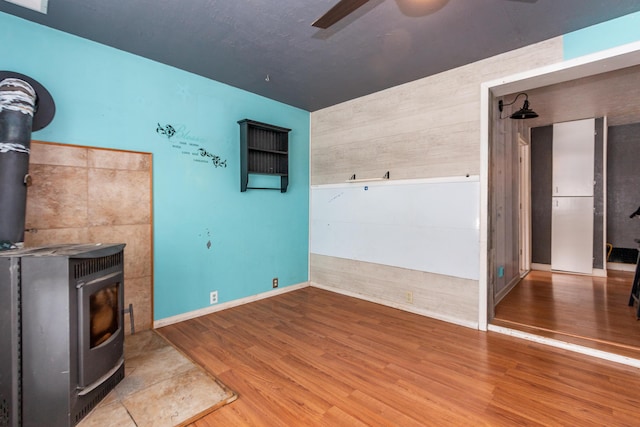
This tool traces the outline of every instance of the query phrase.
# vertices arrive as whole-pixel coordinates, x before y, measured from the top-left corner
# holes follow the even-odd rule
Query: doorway
[[[578,275],[556,272],[557,268],[552,269],[553,240],[551,234],[552,213],[548,202],[552,200],[551,179],[552,162],[556,168],[558,163],[551,153],[555,152],[552,126],[535,127],[531,131],[531,173],[532,187],[531,204],[537,207],[530,212],[521,210],[519,218],[521,225],[529,222],[529,212],[533,217],[532,253],[533,271],[522,280],[497,304],[492,324],[519,331],[566,341],[596,350],[606,349],[610,353],[640,359],[640,327],[636,319],[634,309],[628,306],[630,286],[633,277],[631,273],[614,271],[607,277],[606,254],[604,249],[605,235],[606,197],[604,190],[608,174],[603,158],[610,157],[610,168],[622,170],[618,155],[607,157],[607,117],[593,121],[564,122],[561,126],[586,125],[586,131],[582,129],[586,139],[595,137],[595,156],[587,163],[593,165],[593,175],[589,182],[595,182],[592,194],[593,202],[587,219],[593,227],[593,233],[589,233],[587,274]],[[637,148],[639,140],[630,131],[640,125],[633,125],[627,130],[628,126],[621,126],[617,133],[621,135],[613,140],[621,146],[629,159],[639,150],[620,136],[632,136]],[[614,183],[619,181],[618,175],[635,180],[637,173],[630,174],[613,170]],[[527,177],[521,171],[521,199],[526,199],[529,194],[524,190]],[[620,196],[616,200],[624,199],[620,193],[627,193],[624,188],[610,188],[611,194]],[[577,227],[579,233],[590,227]],[[626,202],[634,203],[636,199],[632,198]],[[578,236],[578,242],[584,236]],[[582,166],[583,171],[589,166]],[[581,147],[577,147],[570,155]]]
[[[495,196],[489,179],[494,172],[490,162],[490,142],[492,137],[494,118],[494,105],[500,97],[520,91],[527,90],[531,97],[531,91],[557,84],[571,82],[577,79],[600,74],[604,72],[626,68],[640,64],[640,44],[636,43],[614,51],[608,51],[548,67],[538,73],[532,72],[525,78],[517,76],[483,84],[482,91],[482,134],[481,157],[481,193],[483,210],[481,216],[481,265],[485,268],[481,273],[479,303],[479,319],[480,329],[497,329],[489,325],[491,311],[499,305],[493,301],[494,290],[492,282],[497,265],[492,245],[497,239],[503,239],[504,235],[498,235],[491,225],[492,216],[491,205],[487,202]],[[518,244],[518,252],[519,271],[523,274],[526,270],[526,248],[526,223],[519,223]],[[614,282],[622,283],[627,279],[623,276],[612,281],[612,279],[596,278],[603,281],[603,287],[612,288]],[[558,282],[551,272],[548,281]],[[590,116],[597,116],[599,112],[594,110]],[[539,333],[538,337],[544,339],[546,334]],[[570,117],[563,120],[577,119],[582,117]],[[557,291],[552,291],[549,295],[553,296]],[[554,336],[552,340],[559,340],[558,336]],[[520,187],[519,191],[524,193],[524,189]],[[556,121],[554,116],[551,122]],[[594,279],[589,275],[589,280]],[[608,295],[605,291],[602,295]],[[561,345],[549,342],[553,345]]]

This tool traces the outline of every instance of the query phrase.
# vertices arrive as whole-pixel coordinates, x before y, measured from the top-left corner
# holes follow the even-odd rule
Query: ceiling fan
[[[326,29],[333,25],[347,16],[368,2],[370,0],[339,0],[337,4],[333,6],[330,10],[310,25],[322,29]],[[529,3],[534,3],[538,0],[507,0],[510,1],[515,1]]]
[[[312,26],[323,29],[326,29],[338,22],[368,2],[370,0],[341,0],[321,17],[311,24]]]

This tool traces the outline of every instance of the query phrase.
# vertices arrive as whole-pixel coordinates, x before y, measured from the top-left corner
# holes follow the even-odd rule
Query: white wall
[[[311,184],[318,185],[342,183],[355,173],[358,178],[379,177],[389,170],[392,179],[412,179],[480,175],[480,111],[481,83],[562,61],[562,39],[555,38],[550,40],[510,52],[311,113]],[[478,322],[478,281],[459,277],[411,270],[311,253],[310,275],[312,284],[475,328]]]

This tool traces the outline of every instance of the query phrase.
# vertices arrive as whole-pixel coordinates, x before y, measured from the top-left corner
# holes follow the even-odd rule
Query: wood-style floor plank
[[[239,394],[238,400],[194,422],[193,427],[232,426],[428,426],[595,425],[630,426],[639,424],[640,392],[640,370],[491,332],[482,332],[314,288],[306,288],[165,327],[157,330],[194,360]]]
[[[498,304],[492,323],[524,331],[634,358],[640,358],[640,321],[636,320],[635,309],[628,306],[629,295],[633,276],[632,272],[609,271],[609,277],[597,277],[538,271],[532,271]]]

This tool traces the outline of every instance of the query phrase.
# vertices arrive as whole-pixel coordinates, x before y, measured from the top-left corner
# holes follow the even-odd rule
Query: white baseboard
[[[636,264],[635,264],[609,262],[607,264],[607,269],[609,270],[624,271],[635,272],[636,266]]]
[[[235,300],[207,307],[178,315],[157,320],[153,322],[154,329],[173,324],[205,315],[253,302],[300,289],[310,286],[308,281],[303,283],[275,289],[266,292]]]
[[[462,319],[451,317],[420,308],[407,304],[398,303],[374,297],[320,284],[315,282],[310,282],[310,286],[336,293],[383,305],[405,311],[454,324],[474,329],[479,329],[479,323],[474,321],[466,321]]]
[[[454,324],[474,329],[480,328],[478,322],[464,320],[447,316],[406,304],[396,303],[378,298],[371,297],[337,288],[327,286],[312,282],[306,282],[269,291],[259,294],[196,310],[178,315],[156,320],[153,323],[154,329],[159,328],[191,319],[260,300],[311,286],[321,289],[383,305]]]
[[[547,264],[532,263],[531,266],[531,270],[546,271],[551,271],[551,265]]]
[[[622,364],[636,368],[640,368],[640,360],[620,355],[565,342],[555,339],[540,336],[512,329],[489,324],[487,329],[490,331],[507,335],[514,337],[523,339],[554,347],[563,349],[613,362]]]
[[[592,273],[588,274],[565,271],[556,271],[552,270],[551,265],[547,264],[531,263],[531,270],[546,271],[550,272],[552,271],[562,273],[582,275],[589,275],[599,277],[606,277],[606,269],[592,269]],[[606,267],[609,268],[609,262]]]

